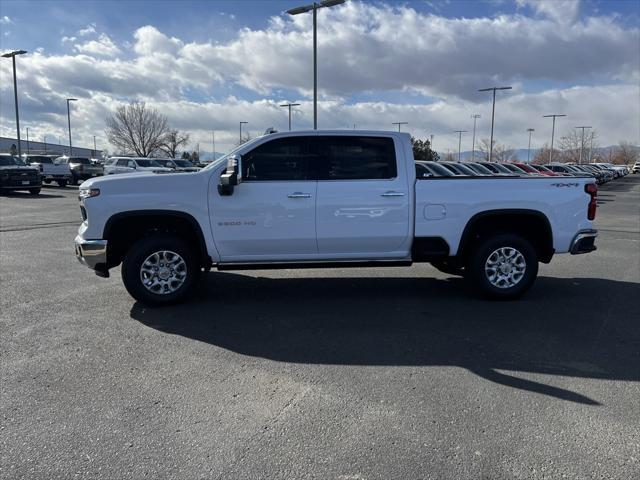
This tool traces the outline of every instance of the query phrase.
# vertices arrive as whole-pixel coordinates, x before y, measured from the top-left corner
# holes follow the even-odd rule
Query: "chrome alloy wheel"
[[[175,252],[165,250],[161,250],[153,253],[147,257],[140,267],[140,280],[147,290],[155,294],[164,295],[173,293],[179,289],[184,283],[187,277],[187,265],[183,258]]]
[[[488,257],[485,263],[485,274],[490,283],[494,286],[498,288],[504,289],[513,287],[519,283],[524,276],[526,269],[526,260],[522,253],[516,249],[511,247],[502,247],[492,252]]]

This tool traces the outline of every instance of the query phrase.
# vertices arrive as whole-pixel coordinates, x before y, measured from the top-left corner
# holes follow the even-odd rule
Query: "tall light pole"
[[[29,127],[26,128],[26,133],[27,139],[26,137],[27,143],[27,152],[29,155],[30,151],[29,133]]]
[[[46,138],[47,140],[47,135],[45,135],[47,134],[43,135],[44,150],[45,154],[47,150],[47,145]]]
[[[97,152],[96,141],[96,137],[94,134],[93,138],[94,148],[94,154],[93,152],[94,158],[97,157]]]
[[[590,133],[590,142],[589,153],[588,162],[586,163],[591,163],[592,161],[592,154],[593,140],[594,134],[592,130]]]
[[[398,132],[402,131],[401,130],[401,125],[405,125],[409,123],[405,121],[406,122],[392,122],[393,125],[397,125],[398,127]]]
[[[493,95],[492,113],[491,128],[490,146],[489,157],[489,162],[493,161],[492,160],[493,140],[494,126],[495,108],[495,104],[496,90],[508,90],[513,88],[509,86],[507,87],[493,87],[477,90],[480,92],[488,91],[492,91]]]
[[[430,136],[430,149],[435,152],[433,145],[433,140],[434,136],[432,133]]]
[[[579,160],[579,164],[582,164],[583,155],[584,147],[584,135],[585,129],[590,129],[593,127],[589,126],[577,126],[576,129],[580,129],[582,130],[581,137],[581,144]]]
[[[476,120],[482,116],[479,114],[474,114],[470,116],[474,119],[473,130],[472,151],[472,161],[474,161],[475,157],[475,143],[476,125]]]
[[[301,104],[297,103],[288,103],[280,105],[280,107],[288,107],[288,121],[289,131],[291,131],[292,125],[291,123],[292,119],[292,112],[291,108],[294,106],[298,106]]]
[[[240,121],[239,124],[239,144],[242,144],[242,126],[243,124],[247,124],[250,122],[244,121]]]
[[[332,7],[343,3],[347,0],[323,0],[318,3],[315,2],[311,4],[287,10],[287,13],[291,15],[296,15],[312,11],[313,13],[313,66],[314,84],[313,88],[314,92],[313,102],[314,116],[314,130],[317,130],[317,11],[319,8]]]
[[[68,124],[69,144],[69,156],[72,156],[72,140],[71,134],[70,113],[70,102],[78,100],[74,98],[67,98],[66,100],[67,104],[68,120]]]
[[[3,54],[2,53],[2,57],[7,58],[12,58],[13,70],[14,96],[15,107],[16,125],[18,149],[18,153],[19,159],[21,156],[21,144],[20,137],[19,114],[16,73],[16,63],[15,56],[25,54],[28,52],[24,50],[17,50]]]
[[[467,131],[462,130],[458,130],[454,132],[459,134],[459,141],[458,158],[458,162],[462,161],[461,160],[461,139],[462,133],[467,133]]]
[[[554,142],[554,137],[555,127],[556,117],[566,117],[566,115],[564,114],[553,114],[549,115],[543,115],[543,118],[549,118],[549,117],[553,118],[552,127],[551,146],[549,156],[549,163],[553,162],[552,161],[553,150]]]
[[[529,134],[528,148],[527,163],[531,162],[530,161],[530,154],[531,144],[532,132],[534,132],[536,130],[532,128],[528,128],[527,131]]]

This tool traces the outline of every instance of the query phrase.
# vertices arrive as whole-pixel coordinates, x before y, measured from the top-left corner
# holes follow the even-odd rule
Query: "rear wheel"
[[[48,180],[43,180],[43,183],[47,184],[47,185],[51,183],[51,180],[50,180],[46,179]]]
[[[519,297],[527,291],[533,284],[536,278],[538,270],[538,260],[535,250],[527,240],[515,234],[501,234],[487,239],[479,245],[470,257],[467,267],[467,277],[472,283],[474,287],[479,289],[481,294],[496,299],[510,299]]]
[[[131,247],[124,259],[121,272],[124,284],[128,292],[137,300],[149,306],[158,306],[172,304],[182,301],[187,297],[196,281],[200,270],[197,258],[189,244],[178,237],[167,234],[157,234],[140,240]]]
[[[32,188],[30,189],[29,190],[30,194],[34,195],[38,195],[41,191],[41,188]]]
[[[70,185],[76,185],[77,183],[77,177],[72,173],[69,180]]]
[[[61,180],[57,181],[57,182],[59,186],[60,187],[64,187],[62,188],[66,187],[67,183],[67,180]]]

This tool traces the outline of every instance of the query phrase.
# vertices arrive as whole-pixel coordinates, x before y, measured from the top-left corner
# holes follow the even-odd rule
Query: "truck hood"
[[[104,176],[92,178],[85,181],[80,185],[79,189],[84,189],[97,188],[101,190],[101,195],[106,194],[133,194],[156,193],[171,190],[189,183],[200,183],[193,177],[201,177],[205,183],[208,176],[206,172],[203,174],[199,172],[191,173],[182,172],[173,174],[171,169],[167,169],[167,173],[158,174],[151,171],[138,171],[131,173]]]

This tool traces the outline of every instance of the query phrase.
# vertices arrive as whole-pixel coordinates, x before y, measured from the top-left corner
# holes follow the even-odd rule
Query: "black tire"
[[[67,183],[67,180],[59,180],[61,181],[57,181],[57,184],[62,188],[66,187]]]
[[[538,271],[538,260],[536,252],[532,245],[525,239],[515,234],[500,234],[483,240],[469,258],[466,270],[466,277],[483,296],[495,299],[504,300],[517,298],[529,290],[535,281]],[[524,264],[524,271],[521,275],[515,274],[511,282],[507,280],[500,280],[500,276],[494,276],[493,283],[490,277],[491,268],[488,272],[486,266],[490,257],[499,259],[503,258],[499,252],[504,248],[504,252],[516,251],[523,257],[523,261],[517,262],[519,267]],[[503,285],[498,286],[499,282]],[[509,269],[506,265],[504,268]]]
[[[69,180],[69,184],[72,185],[77,185],[77,180],[76,176],[72,173]]]
[[[162,306],[181,302],[188,297],[200,274],[200,269],[197,254],[189,244],[176,236],[168,234],[156,234],[141,239],[132,246],[125,255],[121,271],[124,284],[130,295],[137,300],[148,306]],[[144,285],[141,276],[141,267],[147,258],[159,251],[167,251],[172,252],[182,257],[186,267],[184,281],[173,293],[161,293],[153,292]],[[157,280],[162,281],[158,276]]]
[[[455,259],[444,259],[431,262],[432,266],[441,272],[451,275],[460,276],[464,276],[465,272],[463,266],[458,263]]]
[[[43,180],[43,183],[49,185],[51,182],[51,180]]]
[[[38,195],[41,191],[41,188],[39,187],[37,188],[33,188],[29,189],[30,194],[34,195]]]

